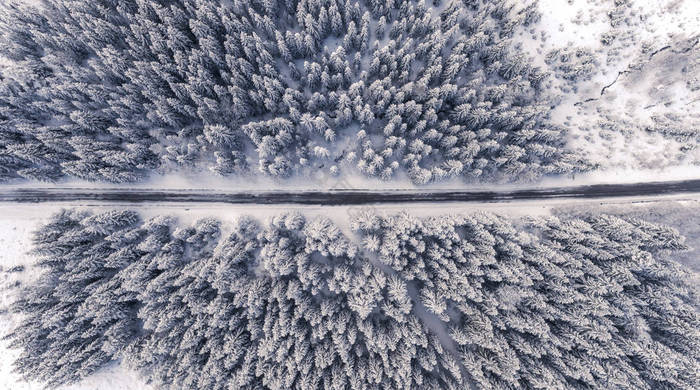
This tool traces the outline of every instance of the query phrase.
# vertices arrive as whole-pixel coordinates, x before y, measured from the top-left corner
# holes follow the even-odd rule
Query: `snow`
[[[665,177],[678,166],[686,169],[697,177],[700,172],[700,150],[683,152],[684,143],[645,129],[655,124],[653,118],[669,113],[680,114],[680,122],[700,128],[700,89],[692,90],[686,82],[696,75],[683,73],[686,63],[670,61],[670,57],[680,57],[668,50],[646,64],[649,54],[670,44],[674,48],[685,40],[700,36],[700,0],[630,0],[617,8],[624,10],[625,20],[613,27],[609,15],[617,2],[606,0],[539,0],[540,21],[517,32],[516,38],[537,65],[547,67],[544,61],[545,55],[554,49],[571,48],[588,48],[596,53],[600,63],[592,79],[579,82],[571,91],[561,94],[561,103],[550,113],[554,122],[570,129],[568,146],[579,151],[601,165],[600,171],[576,177],[573,181],[565,177],[554,179],[547,178],[546,182],[575,182],[579,178],[590,184],[595,178],[627,177],[623,172],[642,169],[656,172],[658,177]],[[280,180],[251,176],[224,179],[210,172],[196,172],[153,177],[135,186],[161,188],[283,189],[298,188],[326,189],[331,188],[416,188],[405,175],[396,177],[390,182],[364,177],[350,166],[340,166],[341,177],[334,177],[329,171],[334,162],[330,160],[309,177]],[[494,186],[466,183],[458,178],[421,188],[490,188]],[[601,130],[601,123],[618,120],[630,121],[630,127],[618,131]],[[644,66],[632,74],[622,75],[614,85],[607,89],[604,97],[600,98],[600,90],[618,77],[618,73],[640,64]],[[331,156],[335,156],[350,145],[337,143],[331,146]],[[443,1],[438,9],[429,8],[435,18],[451,2]],[[607,33],[617,38],[608,46],[604,46],[600,40]],[[338,44],[338,38],[326,38],[327,49],[334,50]],[[562,80],[554,79],[549,89],[568,88]],[[39,0],[18,0],[20,4],[41,5]],[[71,180],[54,184],[63,186],[82,182]],[[0,72],[9,62],[0,57]],[[522,5],[514,0],[514,14]],[[577,104],[591,98],[600,99],[585,104]],[[86,188],[101,184],[82,183]],[[254,158],[254,148],[247,148]],[[374,34],[374,22],[370,30]]]
[[[26,270],[31,262],[31,257],[26,253],[30,248],[31,231],[35,229],[42,221],[42,217],[15,218],[18,216],[8,216],[0,212],[0,246],[2,250],[0,254],[0,309],[6,310],[7,306],[13,301],[18,290],[13,287],[17,282],[22,283],[30,282],[34,274]],[[19,350],[7,350],[7,342],[0,340],[0,389],[27,390],[41,388],[36,384],[20,383],[15,375],[11,373],[11,363],[19,354]],[[0,336],[4,335],[14,327],[16,319],[3,312],[0,316]],[[21,272],[7,272],[11,267],[25,266],[25,270]]]
[[[700,2],[693,0],[631,0],[616,7],[615,2],[600,0],[539,0],[542,19],[534,26],[521,30],[517,40],[530,55],[535,64],[547,68],[544,59],[548,52],[558,49],[590,49],[598,61],[591,80],[580,80],[573,85],[562,79],[554,77],[547,89],[553,91],[560,90],[558,104],[550,114],[553,121],[569,129],[568,147],[583,153],[601,166],[602,171],[658,170],[658,177],[666,177],[664,170],[680,167],[693,172],[697,178],[700,153],[697,149],[687,152],[681,149],[689,144],[697,146],[697,138],[682,141],[648,130],[659,124],[654,120],[670,113],[674,115],[674,122],[683,128],[700,131],[700,89],[690,86],[696,83],[700,70],[689,65],[696,63],[700,48],[695,48],[686,53],[679,52],[700,36]],[[602,43],[603,37],[613,37],[608,46]],[[610,17],[617,14],[624,17],[616,21]],[[587,178],[602,176],[596,172]],[[613,130],[604,128],[612,124]]]
[[[145,383],[141,377],[134,371],[126,368],[116,363],[114,363],[96,372],[79,383],[62,387],[58,390],[150,390],[155,388]]]
[[[19,4],[24,6],[39,7],[43,7],[44,5],[43,1],[41,0],[10,0],[10,3]]]
[[[298,177],[286,180],[276,180],[272,178],[256,176],[246,177],[222,177],[214,174],[204,173],[193,175],[174,174],[164,175],[155,175],[143,182],[129,184],[128,186],[86,181],[75,179],[68,179],[53,183],[26,182],[3,186],[4,190],[45,188],[52,189],[146,189],[150,190],[215,191],[241,192],[254,191],[309,191],[332,190],[419,190],[433,191],[464,190],[497,190],[501,191],[583,185],[687,180],[700,178],[700,164],[674,165],[660,167],[610,166],[572,176],[557,176],[543,177],[538,183],[508,183],[504,184],[466,183],[458,178],[422,186],[415,185],[407,178],[388,181],[357,175],[344,175],[340,177],[326,176],[319,180]],[[636,150],[641,154],[645,149],[637,145]],[[647,160],[653,160],[656,155],[646,156]]]

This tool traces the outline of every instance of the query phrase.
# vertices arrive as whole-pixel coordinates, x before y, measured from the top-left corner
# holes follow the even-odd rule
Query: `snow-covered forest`
[[[582,389],[700,390],[700,16],[699,0],[0,0],[0,389],[139,390]]]
[[[565,129],[548,120],[552,94],[545,88],[548,72],[530,64],[528,54],[511,42],[514,32],[538,20],[537,2],[485,1],[362,1],[346,0],[178,1],[46,0],[37,9],[11,4],[2,6],[0,55],[9,61],[0,79],[0,155],[3,181],[23,179],[50,181],[68,177],[120,183],[137,181],[155,171],[208,170],[227,176],[254,172],[281,178],[323,170],[334,176],[348,169],[384,179],[405,175],[418,185],[458,176],[471,181],[532,181],[544,175],[572,173],[593,168],[585,156],[566,150]]]
[[[357,214],[347,234],[323,216],[309,220],[297,213],[280,214],[264,222],[245,216],[228,225],[210,217],[187,226],[165,215],[143,220],[137,212],[117,210],[96,214],[66,210],[56,215],[33,235],[34,251],[43,274],[26,288],[10,309],[24,319],[7,337],[22,353],[14,365],[26,378],[54,385],[81,379],[117,358],[162,388],[257,389],[480,388],[544,388],[697,389],[700,383],[700,318],[697,293],[689,281],[689,271],[673,260],[674,254],[687,248],[676,229],[635,219],[610,216],[509,218],[488,213],[417,218],[405,213],[385,215],[368,210]]]
[[[559,176],[622,165],[625,159],[638,160],[641,167],[698,164],[699,119],[692,112],[698,100],[700,22],[690,26],[680,24],[670,38],[641,29],[639,19],[654,22],[657,15],[631,1],[618,1],[608,9],[592,3],[590,21],[583,19],[582,10],[571,22],[580,27],[605,22],[609,30],[582,32],[598,39],[603,50],[567,42],[553,44],[548,19],[541,23],[541,10],[556,6],[548,0],[419,0],[214,0],[145,1],[135,0],[46,0],[26,2],[14,0],[0,6],[0,181],[55,181],[69,178],[116,183],[137,182],[155,174],[204,172],[231,177],[261,174],[275,178],[358,175],[386,180],[406,179],[416,185],[455,179],[468,182],[534,181],[544,176]],[[617,82],[650,97],[648,107],[631,99],[601,96]],[[686,11],[680,1],[661,10],[672,15]],[[624,69],[619,64],[622,56],[635,58]],[[673,92],[655,85],[667,82]],[[653,160],[640,153],[655,153]]]

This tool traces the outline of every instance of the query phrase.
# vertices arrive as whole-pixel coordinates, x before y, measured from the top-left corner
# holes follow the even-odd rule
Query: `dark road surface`
[[[159,202],[254,204],[351,205],[418,202],[499,202],[523,200],[587,199],[641,196],[656,196],[680,194],[700,193],[700,179],[683,181],[618,184],[605,184],[565,187],[496,191],[440,190],[436,191],[406,190],[344,190],[314,191],[273,191],[229,192],[217,190],[177,190],[66,188],[28,188],[0,189],[0,202],[14,202],[27,203],[84,201],[136,203]]]

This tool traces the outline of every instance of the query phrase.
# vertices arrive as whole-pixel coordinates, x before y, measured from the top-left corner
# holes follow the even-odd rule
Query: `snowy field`
[[[601,167],[601,171],[591,176],[624,177],[618,173],[643,170],[656,171],[659,176],[666,176],[666,170],[694,172],[696,176],[700,157],[698,149],[687,151],[688,143],[696,145],[700,123],[700,86],[698,82],[698,65],[700,61],[700,2],[692,0],[638,0],[614,2],[602,0],[541,0],[538,4],[543,17],[536,26],[520,33],[521,43],[540,66],[554,68],[562,64],[544,62],[547,55],[568,54],[568,72],[581,71],[573,81],[556,72],[551,89],[560,91],[560,102],[552,114],[554,121],[570,129],[569,145],[592,157]]]

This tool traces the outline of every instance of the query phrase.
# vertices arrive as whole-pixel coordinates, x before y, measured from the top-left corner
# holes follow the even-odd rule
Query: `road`
[[[231,192],[216,190],[142,189],[55,188],[0,188],[0,202],[10,202],[29,203],[86,201],[131,203],[166,202],[250,204],[267,205],[276,204],[327,205],[360,205],[421,202],[502,202],[524,200],[583,199],[671,195],[682,194],[700,194],[700,179],[669,182],[656,182],[621,184],[601,184],[580,186],[493,191],[447,190],[356,190],[300,191],[261,191]]]

